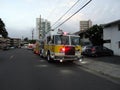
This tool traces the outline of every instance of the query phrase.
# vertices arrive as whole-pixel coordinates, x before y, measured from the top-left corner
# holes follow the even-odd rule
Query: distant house
[[[17,38],[5,38],[0,36],[0,49],[2,49],[7,46],[9,47],[10,46],[19,47],[21,43],[21,39]]]
[[[74,33],[75,35],[79,35],[81,39],[82,46],[91,45],[92,45],[92,44],[89,39],[89,38],[86,37],[85,34],[87,30],[82,30],[84,31],[79,31]]]
[[[113,50],[114,51],[114,55],[119,55],[120,57],[120,20],[116,20],[118,21],[114,21],[103,25],[104,29],[103,30],[103,38],[105,42],[104,45],[106,47]]]
[[[19,47],[21,43],[21,39],[19,38],[10,38],[10,45],[15,47]]]

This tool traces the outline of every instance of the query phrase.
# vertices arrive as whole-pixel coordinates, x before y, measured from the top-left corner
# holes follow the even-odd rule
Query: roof
[[[84,30],[83,30],[73,33],[76,35],[78,35],[82,33],[85,33],[88,29]]]
[[[120,24],[120,19],[109,23],[103,24],[101,25],[104,27],[108,27],[112,25],[119,24]]]

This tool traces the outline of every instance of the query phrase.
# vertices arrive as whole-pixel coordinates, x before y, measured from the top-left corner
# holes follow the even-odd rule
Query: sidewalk
[[[108,76],[112,78],[118,79],[120,82],[120,64],[118,63],[113,62],[112,64],[112,60],[114,60],[115,62],[114,58],[115,60],[115,57],[102,57],[104,58],[100,57],[101,58],[97,57],[99,58],[93,58],[89,57],[91,58],[87,57],[87,58],[83,58],[85,59],[81,62],[78,61],[74,63],[76,63],[76,64],[88,69],[93,71],[98,72],[101,74]],[[117,58],[120,62],[120,57],[118,57]],[[108,61],[110,62],[105,62],[105,58],[106,60],[106,61],[110,60]],[[110,61],[111,58],[111,63]]]

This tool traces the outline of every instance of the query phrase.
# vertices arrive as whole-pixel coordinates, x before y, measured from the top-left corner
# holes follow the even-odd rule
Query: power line
[[[73,4],[70,9],[68,9],[57,21],[51,26],[53,26],[59,21],[71,10],[80,0],[79,0]]]
[[[32,41],[34,37],[34,28],[32,31]]]
[[[55,29],[56,29],[62,25],[75,15],[86,6],[93,0],[91,0],[89,1],[85,4],[73,14],[61,23],[61,24],[54,28]]]

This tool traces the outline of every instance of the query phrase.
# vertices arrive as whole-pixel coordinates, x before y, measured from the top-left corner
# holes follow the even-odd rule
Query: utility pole
[[[40,34],[42,33],[40,32],[41,30],[41,16],[40,14],[40,18],[39,27],[39,40],[41,36]]]
[[[34,37],[34,28],[32,31],[32,41]]]

